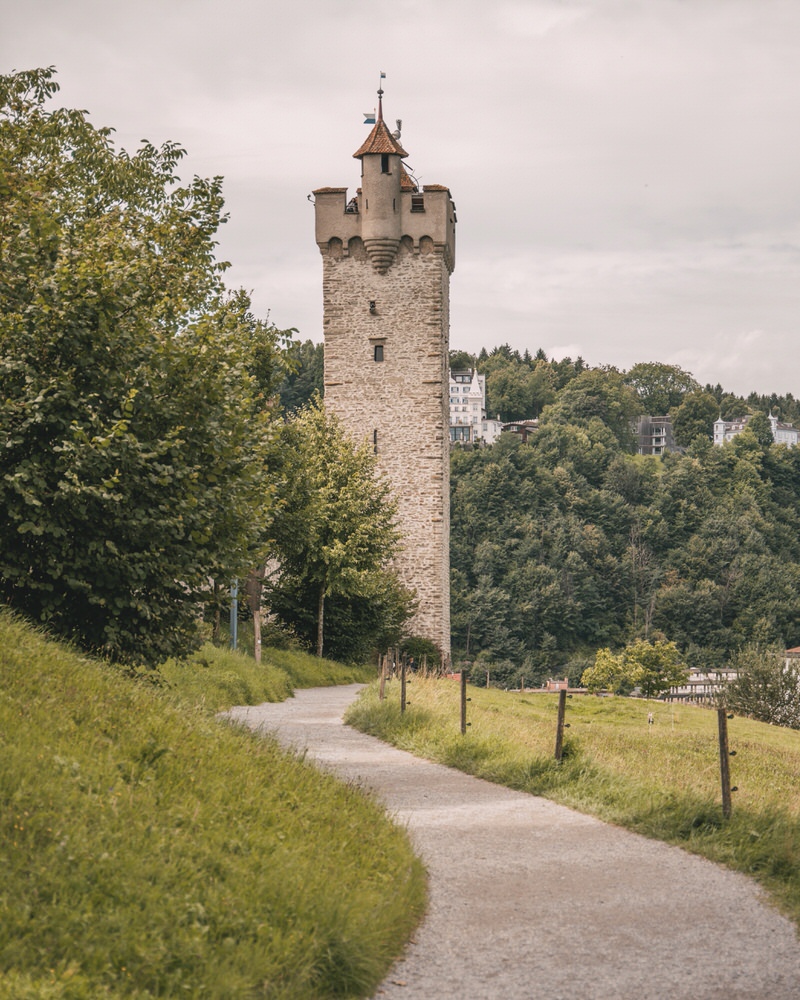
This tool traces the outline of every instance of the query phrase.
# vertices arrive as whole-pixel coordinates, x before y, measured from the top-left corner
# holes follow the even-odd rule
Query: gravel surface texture
[[[406,826],[430,876],[430,910],[408,949],[374,997],[410,1000],[661,1000],[798,1000],[800,996],[800,944],[793,924],[774,911],[755,882],[674,848],[636,835],[536,797],[513,791],[414,757],[343,725],[342,714],[361,688],[354,686],[302,690],[285,703],[235,708],[226,715],[254,729],[268,733],[349,781],[373,791],[397,821]]]

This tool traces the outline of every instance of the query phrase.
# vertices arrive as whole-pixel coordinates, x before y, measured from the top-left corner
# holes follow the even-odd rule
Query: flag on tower
[[[364,124],[369,124],[373,125],[376,124],[376,112],[374,111],[372,112],[364,113]]]

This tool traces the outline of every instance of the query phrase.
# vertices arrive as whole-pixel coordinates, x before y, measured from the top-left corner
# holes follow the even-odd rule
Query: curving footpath
[[[254,729],[275,735],[282,744],[299,750],[348,781],[371,789],[394,817],[406,826],[430,874],[430,908],[413,942],[374,996],[383,1000],[652,1000],[798,1000],[800,996],[800,945],[794,926],[773,909],[756,883],[675,848],[649,840],[533,796],[515,792],[420,759],[342,725],[342,715],[361,687],[353,686],[302,690],[285,703],[235,708],[226,715]]]

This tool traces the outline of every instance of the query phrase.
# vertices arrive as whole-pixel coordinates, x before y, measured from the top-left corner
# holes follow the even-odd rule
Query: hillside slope
[[[21,623],[0,612],[0,998],[194,997],[272,997],[364,996],[377,982],[424,909],[424,879],[404,834],[388,824],[379,808],[359,794],[280,751],[275,744],[211,719],[206,710],[180,708],[154,689],[46,640]]]

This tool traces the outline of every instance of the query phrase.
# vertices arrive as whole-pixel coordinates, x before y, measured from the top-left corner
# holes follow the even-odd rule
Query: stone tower
[[[358,442],[366,440],[376,451],[380,470],[388,477],[397,499],[403,548],[395,563],[402,581],[416,591],[420,609],[411,625],[412,634],[432,640],[447,658],[450,652],[449,575],[449,277],[455,265],[455,207],[447,187],[436,185],[419,186],[405,169],[399,130],[391,133],[383,119],[380,89],[377,120],[367,139],[353,155],[361,162],[361,186],[349,201],[346,188],[323,187],[315,191],[316,240],[323,258],[325,403]]]

